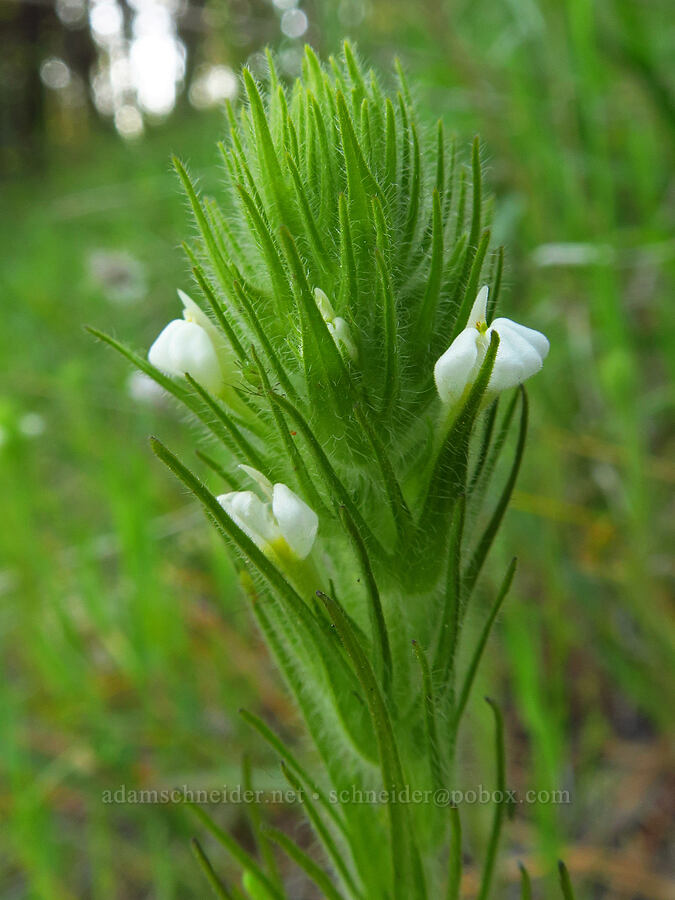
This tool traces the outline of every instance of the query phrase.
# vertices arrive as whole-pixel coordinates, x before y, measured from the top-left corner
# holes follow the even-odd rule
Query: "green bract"
[[[465,165],[439,123],[434,131],[420,123],[405,82],[390,96],[345,45],[343,60],[323,67],[308,47],[301,78],[289,89],[277,79],[272,60],[264,89],[244,70],[246,101],[238,112],[228,108],[230,133],[220,147],[225,172],[218,198],[202,198],[180,161],[175,163],[199,228],[200,240],[188,249],[198,298],[232,349],[227,388],[214,396],[193,378],[171,378],[111,339],[106,338],[188,407],[224,450],[217,460],[202,456],[224,478],[228,512],[200,479],[157,440],[157,454],[195,494],[236,555],[257,621],[300,709],[322,763],[302,764],[262,721],[247,713],[246,718],[280,756],[290,785],[305,792],[305,810],[325,853],[326,870],[287,837],[256,825],[263,858],[257,862],[212,823],[208,825],[246,873],[244,886],[250,897],[286,897],[268,842],[275,843],[317,883],[323,896],[407,900],[457,896],[461,867],[459,819],[429,792],[454,787],[453,759],[457,730],[489,632],[514,575],[511,565],[465,669],[457,671],[457,649],[470,595],[510,497],[522,455],[528,417],[525,391],[516,391],[500,417],[495,403],[480,413],[500,340],[494,332],[481,367],[458,408],[444,409],[434,387],[434,363],[464,326],[480,285],[490,283],[491,319],[501,280],[501,251],[489,261],[477,140]],[[515,456],[492,509],[477,509],[511,425],[518,431]],[[304,505],[318,515],[318,531],[304,540],[309,556],[280,551],[279,535],[314,522]],[[498,804],[487,854],[482,896],[487,896],[504,808]],[[288,505],[271,512],[264,505],[273,485]],[[237,464],[246,464],[262,490],[252,497],[250,480]],[[503,760],[500,717],[496,707],[498,759]],[[197,854],[213,884],[214,875],[200,849]],[[380,803],[357,799],[376,790]],[[485,420],[473,441],[479,412]]]

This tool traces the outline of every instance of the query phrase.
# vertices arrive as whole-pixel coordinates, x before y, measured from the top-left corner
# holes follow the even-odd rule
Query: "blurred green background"
[[[505,833],[499,897],[516,897],[517,859],[527,862],[541,898],[551,897],[555,858],[565,857],[581,898],[670,899],[668,842],[673,694],[672,541],[673,430],[672,426],[674,213],[675,21],[667,0],[316,1],[0,0],[1,297],[0,476],[0,637],[4,673],[0,685],[0,893],[3,898],[198,898],[206,893],[187,846],[196,825],[180,807],[102,803],[104,789],[237,784],[242,752],[250,752],[258,781],[275,779],[275,763],[238,719],[239,706],[254,708],[291,735],[301,731],[245,609],[222,547],[195,507],[149,452],[145,436],[154,431],[190,460],[200,437],[175,409],[81,329],[88,322],[144,349],[179,308],[174,289],[191,285],[179,244],[193,229],[168,161],[172,152],[188,162],[203,190],[217,198],[220,174],[215,143],[225,132],[222,101],[237,94],[236,71],[246,62],[263,78],[263,46],[275,48],[283,72],[294,78],[305,40],[327,55],[349,35],[367,60],[387,72],[398,55],[431,125],[438,115],[463,144],[479,133],[485,145],[486,178],[495,195],[495,238],[508,247],[503,311],[549,335],[552,353],[530,390],[533,424],[520,482],[490,569],[499,577],[508,556],[519,555],[520,573],[491,643],[479,688],[501,700],[507,712],[509,783],[521,790],[569,790],[572,803],[520,807]],[[462,787],[492,783],[489,712],[474,701],[460,771]],[[472,896],[471,855],[479,855],[491,812],[481,808],[467,813],[467,897]],[[217,810],[229,828],[242,828],[239,808]],[[275,808],[268,815],[293,824],[294,811]]]

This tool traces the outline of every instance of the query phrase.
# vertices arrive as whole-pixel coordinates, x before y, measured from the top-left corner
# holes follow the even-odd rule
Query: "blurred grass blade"
[[[461,821],[458,808],[454,804],[449,807],[450,827],[449,869],[447,895],[446,896],[447,900],[459,900],[460,896],[462,873],[462,834]]]
[[[559,860],[558,866],[560,885],[564,900],[575,900],[574,893],[569,873],[565,864],[562,860]]]
[[[480,890],[477,900],[485,900],[489,897],[505,808],[506,796],[505,782],[506,782],[503,720],[501,712],[497,704],[491,698],[485,698],[493,712],[495,720],[496,785],[496,790],[500,795],[495,804],[493,823],[486,853]]]
[[[519,867],[521,882],[521,900],[532,900],[532,889],[531,880],[528,871],[522,863],[519,863]]]
[[[298,779],[290,770],[286,763],[282,761],[281,766],[284,775],[297,795],[302,797],[302,806],[324,849],[343,881],[349,892],[349,897],[355,900],[363,900],[362,896],[359,891],[346,863],[332,836],[320,817],[312,800]]]
[[[194,836],[191,840],[191,846],[194,854],[215,896],[221,900],[234,900],[234,896],[229,890],[223,882],[216,874],[210,862],[198,840]]]
[[[274,900],[286,900],[285,896],[267,875],[255,859],[232,837],[215,823],[211,817],[198,805],[189,801],[187,804],[206,828],[213,836],[228,852],[237,863],[245,870],[252,872],[255,876],[264,886]]]
[[[249,821],[251,831],[259,853],[264,861],[270,879],[283,891],[283,885],[272,846],[266,835],[262,826],[262,819],[257,800],[253,799],[250,803],[245,799],[244,804]],[[242,760],[242,782],[245,796],[255,797],[254,792],[250,758],[248,754],[244,754]]]
[[[279,829],[268,826],[264,830],[270,839],[276,842],[287,855],[292,860],[299,866],[321,891],[321,896],[329,900],[346,900],[336,888],[328,875],[313,859],[292,840]]]
[[[239,713],[248,724],[258,732],[261,736],[297,775],[302,781],[312,794],[316,794],[324,809],[343,834],[347,836],[345,825],[336,808],[329,800],[325,793],[311,777],[289,748],[269,727],[260,717],[244,709],[240,709]]]

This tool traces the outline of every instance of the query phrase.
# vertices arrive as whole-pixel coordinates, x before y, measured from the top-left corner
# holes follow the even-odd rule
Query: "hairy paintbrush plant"
[[[286,835],[254,822],[261,852],[257,859],[214,824],[200,807],[197,812],[242,868],[242,889],[220,883],[197,843],[195,852],[220,897],[288,898],[271,846],[277,844],[329,898],[458,898],[462,862],[459,812],[449,801],[457,735],[488,634],[514,577],[515,561],[509,566],[467,666],[458,671],[458,649],[471,595],[508,503],[520,466],[527,426],[527,399],[521,383],[540,369],[549,347],[544,335],[494,314],[500,294],[502,251],[490,253],[477,139],[468,166],[461,164],[440,123],[434,133],[421,125],[399,67],[400,90],[391,98],[345,44],[343,59],[324,67],[307,47],[301,78],[289,89],[278,80],[271,56],[265,89],[244,69],[245,104],[236,112],[228,106],[229,136],[220,146],[225,175],[219,202],[201,197],[182,164],[174,161],[200,233],[194,246],[187,247],[199,303],[180,292],[184,316],[166,325],[145,359],[96,331],[193,412],[218,448],[218,459],[199,453],[222,479],[226,491],[218,496],[163,444],[153,439],[154,451],[195,495],[235,556],[254,616],[307,726],[317,756],[303,762],[256,715],[243,716],[279,754],[286,779],[300,792],[323,854],[316,860]],[[517,431],[515,455],[489,515],[475,515],[512,427]],[[489,893],[506,800],[497,801],[483,869],[481,898]],[[491,702],[496,724],[497,790],[504,791],[502,724],[498,707]],[[378,803],[358,802],[374,790]]]

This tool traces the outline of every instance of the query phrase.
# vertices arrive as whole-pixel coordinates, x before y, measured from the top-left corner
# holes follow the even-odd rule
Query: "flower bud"
[[[188,295],[179,290],[178,294],[184,306],[183,319],[174,319],[163,329],[150,348],[148,358],[151,363],[166,374],[176,376],[184,376],[187,372],[201,385],[213,394],[222,393],[225,373],[231,369],[232,361],[232,352],[226,341],[212,323],[208,317]]]
[[[350,326],[344,318],[337,316],[325,292],[319,288],[315,288],[314,294],[317,306],[336,345],[342,348],[352,360],[356,361],[358,353],[352,334]]]

